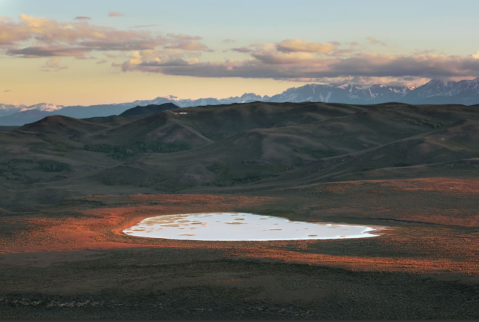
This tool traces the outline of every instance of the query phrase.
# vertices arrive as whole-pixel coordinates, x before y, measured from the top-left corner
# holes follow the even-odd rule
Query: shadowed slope
[[[164,103],[166,104],[156,105],[138,106],[127,110],[119,115],[121,117],[133,119],[144,117],[149,115],[168,110],[178,109],[179,107],[176,105],[172,103]]]
[[[98,117],[86,118],[82,120],[92,123],[106,125],[109,126],[116,126],[129,122],[130,120],[119,116],[113,115],[112,116],[102,117]]]
[[[66,137],[79,137],[89,133],[97,132],[108,127],[107,126],[91,123],[83,120],[62,116],[51,116],[43,118],[42,120],[33,123],[27,124],[15,130],[18,132],[38,132]]]
[[[363,179],[411,177],[415,175],[429,177],[440,171],[451,176],[463,176],[447,164],[479,157],[479,113],[475,107],[442,105],[438,106],[417,106],[392,103],[368,106],[316,103],[255,103],[187,108],[163,111],[131,121],[118,117],[91,119],[91,122],[63,117],[50,117],[10,132],[0,133],[0,163],[4,164],[0,177],[14,191],[19,184],[30,182],[47,183],[50,188],[74,194],[114,191],[124,193],[134,189],[142,193],[155,191],[196,191],[220,189],[224,192],[275,189],[321,182]],[[58,172],[46,173],[38,162],[46,158],[69,166],[52,165]],[[35,166],[36,172],[27,170]]]

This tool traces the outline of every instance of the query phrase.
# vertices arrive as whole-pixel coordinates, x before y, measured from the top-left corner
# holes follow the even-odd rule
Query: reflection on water
[[[204,240],[217,241],[276,240],[332,239],[373,237],[378,236],[370,233],[374,229],[366,226],[318,223],[291,221],[287,219],[273,216],[262,216],[246,213],[199,213],[195,214],[165,215],[147,218],[135,225],[123,231],[127,235],[142,237],[174,239]],[[188,234],[183,229],[195,230]]]

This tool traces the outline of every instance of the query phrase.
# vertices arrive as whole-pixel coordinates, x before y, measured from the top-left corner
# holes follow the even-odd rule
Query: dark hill
[[[357,105],[333,103],[274,103],[255,102],[243,104],[181,108],[166,105],[167,109],[144,117],[130,118],[115,116],[82,120],[59,116],[48,117],[10,132],[0,133],[0,169],[14,190],[17,183],[37,182],[55,186],[63,192],[65,184],[77,193],[108,193],[112,190],[148,192],[185,191],[222,188],[244,189],[273,186],[283,188],[312,183],[373,178],[399,178],[409,175],[405,168],[411,169],[410,174],[423,173],[434,174],[425,170],[433,167],[442,173],[460,174],[449,163],[479,157],[479,114],[476,107],[457,105],[407,105],[394,103],[375,105]],[[48,165],[44,165],[44,158],[49,158]],[[157,111],[157,107],[146,111]]]
[[[120,145],[127,146],[139,144],[182,144],[191,148],[197,147],[212,143],[213,141],[206,137],[191,124],[188,119],[185,120],[184,116],[168,110],[166,111],[157,113],[131,121],[127,123],[95,133],[87,138],[89,143],[95,142],[117,146]]]
[[[99,117],[95,117],[82,119],[85,121],[97,124],[100,124],[112,126],[117,126],[125,123],[130,121],[131,120],[115,115],[111,115],[113,116]]]
[[[131,142],[136,141],[169,143],[180,142],[191,144],[189,151],[171,150],[178,153],[151,153],[141,166],[145,171],[163,178],[157,187],[161,190],[182,190],[188,187],[206,185],[233,186],[266,180],[271,177],[283,185],[294,185],[310,181],[319,182],[331,180],[349,174],[364,174],[375,169],[446,162],[479,156],[475,148],[476,125],[472,118],[477,118],[474,108],[462,106],[439,106],[383,105],[363,106],[317,103],[282,104],[278,103],[250,103],[237,105],[184,108],[181,115],[170,111],[159,113],[113,128],[99,132],[92,137],[92,141],[105,142]],[[137,184],[127,171],[122,173],[115,172],[115,180]],[[462,144],[459,138],[465,138],[469,146]],[[109,177],[108,171],[98,175]]]
[[[168,110],[176,109],[180,108],[178,106],[172,103],[164,103],[166,104],[157,105],[137,106],[133,108],[127,110],[119,115],[120,116],[126,118],[139,118],[143,117],[160,112]]]
[[[27,124],[15,130],[18,132],[38,132],[48,134],[52,134],[60,136],[72,138],[75,137],[77,138],[86,134],[96,132],[108,127],[98,124],[91,123],[84,120],[72,118],[64,116],[60,116],[48,116],[36,122]]]

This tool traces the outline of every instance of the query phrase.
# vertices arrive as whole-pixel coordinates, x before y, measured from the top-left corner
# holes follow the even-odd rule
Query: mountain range
[[[163,97],[158,97],[152,100],[137,100],[133,102],[85,106],[66,106],[42,103],[29,106],[0,104],[0,125],[21,125],[37,121],[47,116],[60,115],[78,118],[86,118],[118,115],[135,106],[159,105],[171,102],[180,107],[188,107],[212,105],[224,105],[238,103],[247,103],[257,101],[282,103],[280,102],[317,102],[355,104],[376,104],[390,102],[395,102],[411,104],[456,104],[471,105],[479,103],[479,78],[472,80],[452,81],[446,82],[434,79],[421,86],[407,86],[375,85],[368,87],[345,83],[341,84],[308,84],[300,87],[290,88],[279,94],[272,96],[263,96],[252,93],[248,93],[238,96],[221,99],[214,98],[182,99],[171,95]]]

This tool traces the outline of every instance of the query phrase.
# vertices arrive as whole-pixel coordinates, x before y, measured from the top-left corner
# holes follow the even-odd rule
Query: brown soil
[[[33,214],[12,214],[2,219],[0,239],[0,282],[2,286],[0,297],[1,317],[84,318],[141,319],[230,318],[262,319],[281,318],[293,319],[346,318],[473,318],[478,316],[479,284],[479,236],[475,198],[478,180],[415,179],[411,180],[384,180],[325,184],[276,192],[268,196],[162,195],[93,196],[81,199],[85,201],[99,201],[104,206],[64,206]],[[149,216],[180,213],[215,212],[238,211],[277,215],[299,220],[362,224],[378,228],[379,237],[358,239],[248,242],[214,242],[139,238],[123,234],[122,230]]]

